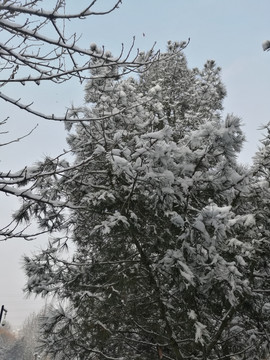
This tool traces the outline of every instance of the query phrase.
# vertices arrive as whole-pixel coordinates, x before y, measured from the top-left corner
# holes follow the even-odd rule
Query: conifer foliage
[[[64,176],[51,176],[39,183],[40,193],[44,198],[49,195],[44,190],[46,181],[58,197],[72,203],[74,209],[60,221],[62,230],[73,243],[75,250],[68,258],[61,252],[68,238],[52,240],[48,248],[33,256],[25,258],[25,267],[28,277],[27,292],[44,295],[54,294],[66,305],[53,308],[44,319],[42,338],[44,351],[64,359],[144,359],[263,359],[268,350],[269,317],[270,303],[268,286],[269,280],[269,249],[266,219],[268,215],[268,173],[261,167],[263,150],[257,155],[258,162],[251,171],[238,164],[237,157],[244,140],[240,119],[232,114],[222,118],[222,101],[226,93],[220,78],[220,70],[213,61],[208,61],[202,69],[189,69],[182,51],[183,44],[169,43],[167,53],[160,56],[160,60],[134,77],[119,78],[117,66],[105,67],[94,66],[92,76],[85,89],[86,106],[70,110],[70,118],[76,120],[73,126],[68,122],[68,143],[75,157],[74,164],[66,164]],[[42,226],[48,227],[53,219],[49,218]],[[58,221],[53,221],[53,227],[57,228]],[[25,202],[25,210],[32,211]],[[259,192],[263,185],[264,193]],[[40,210],[35,208],[34,215]]]

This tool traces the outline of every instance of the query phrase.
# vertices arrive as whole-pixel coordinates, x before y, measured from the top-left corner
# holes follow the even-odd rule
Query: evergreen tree
[[[148,91],[150,86],[155,86],[158,82],[161,87],[161,96],[160,100],[163,108],[163,113],[166,117],[166,120],[174,127],[174,131],[178,130],[184,134],[190,130],[196,129],[198,125],[219,116],[219,110],[223,109],[222,104],[226,91],[221,81],[220,74],[221,69],[215,65],[213,60],[207,61],[202,70],[196,68],[188,69],[186,57],[180,50],[182,44],[169,42],[166,54],[161,54],[161,61],[153,63],[149,69],[141,74],[140,79],[140,89]],[[162,61],[168,54],[170,57],[170,61]]]
[[[6,354],[9,352],[16,340],[14,335],[9,324],[6,324],[5,327],[2,327],[1,325],[0,332],[0,359],[2,360],[6,359]]]
[[[230,114],[222,120],[221,113],[225,91],[220,79],[220,70],[209,60],[203,70],[189,69],[180,44],[170,44],[164,61],[154,64],[137,78],[118,79],[118,67],[96,68],[94,75],[86,87],[86,107],[71,110],[72,118],[97,119],[91,122],[83,121],[69,129],[68,143],[75,156],[75,164],[68,166],[64,178],[51,177],[48,181],[59,196],[71,201],[76,208],[66,220],[67,234],[71,234],[75,249],[72,259],[68,259],[60,252],[66,240],[57,239],[46,249],[31,258],[25,258],[25,269],[29,278],[27,291],[42,295],[53,294],[69,305],[53,309],[44,321],[42,341],[48,352],[66,359],[203,359],[263,359],[268,346],[269,321],[261,315],[268,311],[270,300],[267,291],[258,291],[268,284],[266,277],[268,266],[262,271],[263,263],[258,245],[262,242],[262,234],[258,229],[254,201],[254,192],[258,183],[245,168],[237,164],[237,156],[244,140],[240,119]]]

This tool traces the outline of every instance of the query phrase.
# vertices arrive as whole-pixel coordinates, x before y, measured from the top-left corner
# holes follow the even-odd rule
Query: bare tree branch
[[[4,143],[0,143],[0,147],[8,145],[12,144],[10,143],[18,142],[32,134],[34,131],[38,126],[38,123],[35,127],[26,134],[22,136],[12,140]]]
[[[41,7],[40,2],[36,0],[23,2],[19,0],[7,0],[0,3],[0,31],[1,35],[0,50],[0,85],[3,89],[6,84],[19,83],[23,84],[32,83],[39,84],[44,81],[50,81],[58,84],[68,81],[73,78],[77,78],[81,83],[91,77],[89,70],[101,67],[111,67],[116,66],[120,69],[119,76],[151,64],[159,56],[158,52],[151,51],[146,55],[138,52],[133,53],[135,38],[125,54],[123,45],[119,55],[114,57],[102,47],[98,48],[94,43],[87,48],[79,45],[81,37],[72,31],[73,20],[86,21],[92,16],[99,16],[109,14],[119,7],[121,0],[115,0],[114,6],[98,11],[99,0],[89,1],[87,6],[79,10],[73,11],[68,8],[73,2],[54,0],[49,9]],[[29,111],[31,105],[23,106],[15,99],[8,101],[23,110]],[[54,120],[54,116],[30,111],[34,114],[45,119]],[[1,98],[6,101],[8,96],[2,92]]]
[[[46,11],[42,9],[35,9],[31,8],[30,4],[38,2],[36,1],[29,2],[29,7],[27,7],[28,4],[22,6],[6,5],[9,1],[6,2],[6,4],[0,4],[0,10],[6,10],[12,14],[16,13],[39,16],[39,17],[43,17],[50,20],[59,19],[68,19],[85,18],[92,15],[106,15],[112,12],[119,7],[123,0],[118,0],[114,5],[114,6],[109,9],[105,11],[91,11],[91,9],[97,2],[97,0],[90,2],[89,6],[78,12],[71,14],[59,13],[64,7],[62,2],[58,1],[54,10],[52,11]],[[10,1],[13,5],[14,2],[16,5],[16,1]]]

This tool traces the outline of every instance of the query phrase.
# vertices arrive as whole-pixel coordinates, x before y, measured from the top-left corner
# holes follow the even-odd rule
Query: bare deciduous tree
[[[106,15],[118,8],[122,0],[117,0],[111,8],[103,11],[96,9],[100,1],[96,0],[90,1],[84,1],[85,7],[79,10],[80,5],[76,4],[79,9],[74,12],[70,7],[72,2],[60,0],[51,1],[47,10],[46,5],[38,0],[31,1],[5,0],[0,3],[0,30],[1,34],[0,53],[1,64],[0,69],[0,88],[9,83],[16,83],[24,85],[35,82],[38,86],[41,82],[48,81],[59,84],[76,77],[81,82],[89,77],[89,71],[95,68],[116,66],[121,67],[124,74],[153,61],[159,53],[149,52],[148,56],[143,56],[137,51],[132,57],[134,42],[126,52],[122,44],[122,51],[115,57],[103,48],[98,48],[95,43],[89,44],[88,50],[80,46],[80,37],[72,29],[72,21],[86,21],[93,16]],[[18,99],[11,98],[1,91],[0,98],[18,107],[45,119],[54,120],[67,120],[67,117],[55,118],[53,114],[44,114],[32,109],[32,104],[24,104]],[[99,60],[93,63],[93,59]]]

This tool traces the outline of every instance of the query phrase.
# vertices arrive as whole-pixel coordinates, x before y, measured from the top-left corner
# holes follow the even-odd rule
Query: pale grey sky
[[[82,42],[85,47],[94,42],[100,45],[104,45],[115,54],[119,53],[122,41],[128,49],[134,35],[136,39],[136,46],[146,51],[156,42],[156,49],[165,50],[167,40],[174,40],[178,41],[192,39],[185,52],[190,67],[202,67],[206,59],[214,59],[222,69],[222,78],[228,93],[224,106],[224,114],[232,112],[242,118],[247,141],[244,149],[239,158],[242,162],[249,163],[259,144],[260,134],[259,127],[270,121],[269,97],[270,89],[270,54],[262,51],[262,42],[270,37],[270,28],[269,24],[270,4],[268,0],[124,0],[122,6],[115,12],[104,17],[89,18],[83,24],[77,23],[74,29],[78,34],[83,33]],[[65,132],[62,124],[37,119],[1,102],[1,114],[3,118],[10,115],[10,119],[5,128],[9,133],[6,138],[15,138],[24,134],[38,123],[38,127],[30,137],[1,149],[1,171],[12,169],[16,170],[39,159],[45,155],[57,155],[65,146]],[[28,243],[18,239],[0,243],[0,305],[4,304],[8,310],[7,318],[15,328],[19,326],[25,317],[40,308],[44,302],[33,298],[25,300],[22,290],[25,281],[21,266],[21,258],[24,253],[29,254],[48,240],[44,238]],[[4,88],[8,93],[25,101],[33,101],[36,109],[46,109],[53,113],[61,115],[65,113],[66,109],[73,101],[75,105],[83,104],[83,85],[73,82],[62,86],[39,85],[41,86],[9,86]],[[16,201],[10,197],[0,195],[0,223],[4,224],[12,210],[16,208]],[[99,0],[105,4],[113,0]]]

